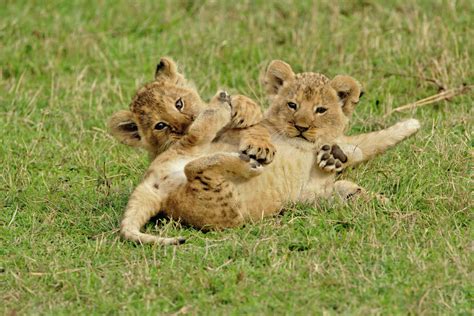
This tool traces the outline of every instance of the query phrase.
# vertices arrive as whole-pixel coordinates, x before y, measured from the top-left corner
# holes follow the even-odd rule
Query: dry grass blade
[[[447,100],[456,96],[469,92],[474,86],[474,85],[464,85],[457,88],[450,89],[429,97],[416,101],[417,102],[407,104],[396,108],[387,113],[384,117],[387,117],[391,115],[396,112],[400,112],[409,110],[417,108],[423,106],[433,104],[440,101]]]
[[[431,83],[437,86],[439,90],[439,91],[444,90],[445,90],[445,85],[441,82],[438,80],[434,78],[429,78],[424,76],[407,74],[403,73],[395,72],[388,72],[384,74],[387,76],[398,76],[403,77],[420,79]]]

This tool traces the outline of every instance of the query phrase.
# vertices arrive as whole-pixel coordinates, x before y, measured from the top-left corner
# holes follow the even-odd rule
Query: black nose
[[[308,127],[306,127],[295,125],[295,128],[301,133],[302,133],[308,130]]]

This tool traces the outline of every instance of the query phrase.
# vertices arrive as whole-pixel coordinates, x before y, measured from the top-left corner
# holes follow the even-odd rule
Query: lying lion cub
[[[259,163],[245,155],[220,151],[237,150],[224,142],[211,142],[220,130],[231,121],[231,99],[224,93],[220,93],[206,110],[199,115],[186,133],[153,161],[145,178],[131,196],[121,227],[124,237],[135,241],[167,244],[180,243],[182,238],[162,238],[140,233],[140,228],[154,215],[160,211],[171,217],[200,228],[222,228],[236,226],[247,220],[254,220],[279,211],[286,203],[302,201],[315,202],[317,197],[330,195],[335,187],[354,189],[351,185],[335,182],[333,171],[351,163],[351,157],[357,163],[385,150],[415,132],[419,128],[415,120],[401,123],[383,131],[348,138],[341,135],[348,120],[344,113],[349,114],[358,99],[360,89],[356,81],[349,77],[336,77],[332,82],[320,75],[310,73],[294,75],[289,66],[282,62],[273,62],[267,71],[266,85],[274,100],[264,122],[273,133],[273,140],[279,152],[273,163],[266,167],[265,173]],[[338,146],[328,146],[342,139],[350,143],[339,144],[351,150],[348,160]],[[365,140],[371,140],[368,146]]]
[[[144,149],[148,152],[151,160],[164,151],[187,133],[190,126],[197,116],[206,109],[208,105],[202,101],[199,95],[182,74],[178,73],[176,64],[169,58],[163,57],[157,66],[155,74],[155,80],[138,90],[131,104],[130,109],[116,112],[108,121],[108,128],[111,134],[118,140],[127,145]],[[233,97],[232,118],[228,125],[221,131],[219,140],[237,146],[240,151],[247,154],[262,163],[266,164],[271,162],[275,153],[275,149],[271,142],[269,132],[259,124],[263,117],[260,107],[248,97],[238,95]]]

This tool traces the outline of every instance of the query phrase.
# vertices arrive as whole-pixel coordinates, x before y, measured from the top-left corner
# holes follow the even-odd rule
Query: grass
[[[439,88],[425,78],[434,79],[447,89],[473,83],[473,1],[315,1],[169,1],[60,1],[56,2],[6,1],[0,9],[0,119],[1,162],[0,195],[0,313],[5,315],[28,314],[355,314],[471,314],[474,302],[472,197],[473,187],[472,92],[442,103],[382,119],[383,115],[394,107],[437,93]],[[403,118],[416,117],[422,122],[422,129],[417,135],[381,157],[342,175],[375,192],[383,192],[392,199],[386,206],[373,202],[344,205],[326,201],[317,209],[301,205],[283,215],[237,229],[205,234],[167,221],[146,227],[151,233],[189,237],[189,242],[179,247],[137,246],[120,240],[116,230],[129,195],[143,174],[148,162],[145,154],[117,144],[105,131],[105,120],[115,111],[126,108],[136,88],[152,78],[154,66],[162,54],[176,59],[206,98],[223,86],[250,96],[267,104],[258,77],[270,59],[284,59],[298,70],[318,71],[331,76],[341,73],[351,74],[364,84],[366,93],[352,120],[351,134],[383,128]]]

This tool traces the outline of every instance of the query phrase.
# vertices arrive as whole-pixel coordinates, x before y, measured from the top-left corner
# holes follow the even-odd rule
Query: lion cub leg
[[[243,223],[245,217],[243,213],[241,201],[235,189],[235,181],[255,176],[261,173],[263,167],[256,161],[251,159],[247,156],[235,153],[220,153],[199,158],[189,163],[185,166],[185,174],[188,180],[185,190],[186,194],[182,194],[174,202],[178,211],[173,215],[180,218],[185,222],[201,229],[220,229],[239,226]]]
[[[263,118],[262,110],[256,102],[246,96],[241,95],[231,96],[232,116],[231,121],[227,127],[238,133],[239,143],[239,151],[244,154],[257,161],[264,164],[268,164],[273,160],[276,150],[272,143],[270,134],[266,128],[260,124]]]
[[[227,180],[242,179],[247,179],[259,175],[263,170],[263,166],[255,160],[248,157],[247,155],[235,153],[218,153],[212,155],[201,157],[190,162],[186,165],[184,170],[188,181],[196,181],[194,180],[202,181],[202,174],[208,174],[210,178],[205,178],[209,181],[212,181],[212,175],[216,173],[219,177],[223,177]]]
[[[154,216],[158,214],[166,197],[166,193],[160,191],[148,181],[143,182],[135,189],[130,198],[124,215],[121,224],[120,231],[122,236],[126,239],[144,244],[147,243],[152,243],[164,245],[180,244],[184,242],[184,238],[168,238],[155,236],[140,232],[140,229]]]
[[[347,163],[344,167],[357,165],[362,162],[367,161],[393,147],[405,139],[416,133],[420,128],[420,124],[418,120],[414,119],[411,119],[399,122],[388,128],[382,130],[369,133],[352,136],[343,136],[338,143],[341,148],[348,157]]]
[[[217,133],[229,123],[231,118],[231,113],[230,96],[226,91],[221,91],[212,99],[209,105],[209,108],[203,111],[196,119],[191,126],[188,133],[178,141],[177,146],[185,149],[209,143],[216,137]]]
[[[415,119],[410,119],[398,123],[388,128],[382,130],[369,133],[352,136],[343,136],[335,142],[338,143],[333,145],[327,144],[321,146],[317,156],[316,162],[319,168],[327,172],[339,172],[348,167],[356,165],[369,160],[391,148],[418,131],[420,127],[420,123]]]

